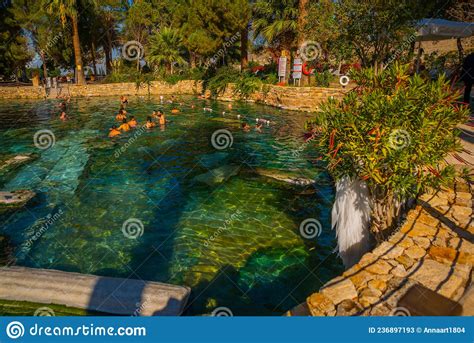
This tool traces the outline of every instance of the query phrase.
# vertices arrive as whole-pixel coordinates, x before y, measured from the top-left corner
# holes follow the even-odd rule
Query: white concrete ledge
[[[188,287],[131,279],[105,277],[52,270],[17,267],[5,267],[0,269],[0,299],[18,301],[25,301],[46,304],[55,304],[95,311],[119,315],[152,316],[156,315],[177,316],[181,315],[187,302],[190,292]]]

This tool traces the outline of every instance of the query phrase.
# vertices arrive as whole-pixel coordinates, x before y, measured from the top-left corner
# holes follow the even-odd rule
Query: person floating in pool
[[[120,99],[121,105],[124,106],[127,104],[128,104],[128,100],[125,96],[121,96]]]
[[[263,125],[260,121],[259,123],[256,124],[256,128],[255,126],[256,131],[261,132],[261,129]]]
[[[122,122],[127,118],[126,115],[123,110],[120,110],[116,117],[116,120]]]
[[[248,123],[244,122],[241,126],[244,131],[247,132],[250,130],[250,125]]]
[[[149,116],[148,115],[147,120],[145,125],[147,129],[150,129],[155,127],[156,125],[153,121],[151,117]]]
[[[64,121],[67,120],[68,117],[65,111],[62,111],[60,117],[60,119]]]
[[[120,130],[124,132],[126,132],[130,130],[130,126],[127,121],[127,119],[123,119],[122,124],[118,129],[119,130]]]
[[[172,114],[177,114],[181,111],[179,109],[175,108],[174,107],[171,111]]]
[[[108,136],[111,138],[117,136],[121,134],[121,133],[114,124],[111,129]]]
[[[138,123],[134,116],[132,116],[131,115],[130,120],[128,123],[131,128],[135,128],[138,124]]]

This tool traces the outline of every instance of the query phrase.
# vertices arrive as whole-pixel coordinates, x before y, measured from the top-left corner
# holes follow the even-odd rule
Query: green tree
[[[406,0],[369,0],[365,1],[353,0],[344,0],[336,2],[335,11],[336,25],[333,29],[339,33],[338,39],[351,48],[360,59],[364,67],[376,67],[376,71],[381,69],[383,62],[388,60],[392,52],[402,45],[406,41],[415,34],[414,29],[416,22],[420,19],[436,13],[439,8],[443,8],[445,1],[431,0],[421,2]]]
[[[243,39],[242,34],[247,36],[246,31],[250,17],[250,13],[248,4],[246,0],[239,0],[235,1],[227,0],[218,1],[212,0],[181,0],[176,2],[173,12],[173,27],[178,28],[183,38],[183,43],[189,53],[191,67],[195,66],[198,59],[208,58],[212,56],[220,50],[224,52],[220,55],[225,59],[230,57],[233,51]],[[240,56],[246,56],[245,45],[244,39],[244,50]]]
[[[84,73],[84,67],[81,49],[81,42],[79,32],[79,16],[78,9],[79,5],[78,0],[43,0],[45,5],[50,13],[58,15],[63,25],[66,26],[68,20],[71,20],[72,32],[72,39],[75,61],[75,67],[77,78],[76,82],[81,85],[86,84],[86,81]],[[90,5],[95,5],[98,3],[94,0],[90,0]]]
[[[296,41],[298,34],[298,16],[299,12],[298,7],[299,3],[298,0],[257,0],[253,6],[253,29],[256,37],[260,37],[264,39],[267,45],[274,47],[280,50],[284,50],[288,51],[295,47]]]
[[[42,61],[43,75],[45,79],[48,77],[47,64],[47,55],[48,45],[50,44],[53,31],[51,23],[54,19],[44,10],[44,8],[40,2],[33,0],[16,0],[10,10],[18,24],[24,29],[28,31],[36,53],[38,54]]]
[[[32,56],[28,49],[27,40],[23,33],[22,29],[14,17],[13,13],[11,12],[12,4],[10,0],[0,2],[0,76],[8,79],[13,76],[17,79],[19,70],[32,58]]]
[[[182,39],[178,31],[172,28],[164,28],[151,36],[150,39],[147,58],[151,65],[158,66],[165,65],[166,69],[169,74],[173,74],[173,65],[185,65],[187,61],[183,58]]]

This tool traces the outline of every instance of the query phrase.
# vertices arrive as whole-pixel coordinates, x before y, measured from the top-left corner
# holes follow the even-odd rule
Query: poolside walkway
[[[181,315],[189,297],[190,291],[188,287],[131,279],[104,277],[75,273],[71,273],[54,270],[38,269],[18,267],[5,267],[0,269],[0,300],[26,301],[35,303],[63,305],[76,308],[111,314],[137,316],[177,316]]]
[[[474,309],[472,302],[473,290],[468,291],[469,296],[462,298],[471,285],[471,274],[474,261],[474,223],[472,218],[474,185],[458,178],[452,188],[442,190],[432,194],[423,195],[415,209],[409,212],[406,222],[399,231],[372,251],[364,255],[360,262],[323,286],[321,290],[307,298],[307,302],[288,312],[288,315],[340,316],[357,315],[373,315],[377,316],[396,315],[435,315],[460,314],[458,301],[465,302],[464,314],[469,313]],[[406,292],[415,285],[418,292],[417,300],[410,303]],[[445,302],[447,306],[424,306],[433,303]],[[438,295],[450,299],[451,301],[438,297]]]

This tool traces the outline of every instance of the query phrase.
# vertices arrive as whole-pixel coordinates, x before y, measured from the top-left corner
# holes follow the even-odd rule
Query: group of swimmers
[[[241,124],[241,127],[243,131],[247,132],[251,130],[251,126],[246,122],[245,122]],[[259,132],[261,132],[263,125],[261,122],[258,122],[255,126],[255,130]]]
[[[120,96],[120,108],[119,112],[116,116],[116,120],[122,124],[119,126],[113,125],[109,133],[109,137],[114,137],[119,135],[124,132],[127,132],[138,126],[138,123],[134,116],[130,116],[130,120],[127,120],[127,112],[125,107],[128,103],[128,99],[124,96]],[[144,127],[147,129],[153,129],[158,123],[163,130],[167,122],[165,115],[162,110],[154,110],[151,116],[148,116]],[[265,124],[270,125],[270,121],[257,118],[255,127],[254,127],[257,132],[261,132],[264,123]],[[242,130],[246,132],[250,131],[252,128],[247,122],[243,122],[241,125]],[[176,107],[171,110],[171,114],[178,114],[180,111]],[[206,107],[202,110],[212,112],[212,109]],[[229,110],[232,110],[232,104],[228,104]],[[160,97],[162,103],[164,99]],[[240,114],[236,117],[240,119]],[[194,108],[193,104],[192,108]]]
[[[116,116],[116,120],[122,124],[119,126],[113,125],[109,133],[109,137],[114,137],[119,135],[124,132],[127,132],[134,128],[138,127],[138,122],[134,116],[130,116],[130,120],[127,119],[127,112],[125,108],[126,104],[128,104],[128,99],[122,95],[120,99],[121,104],[119,112]],[[146,122],[144,126],[148,129],[154,128],[158,123],[162,129],[164,128],[167,122],[165,115],[162,110],[153,111],[152,115],[147,117]],[[177,113],[180,111],[177,110],[171,113]]]

